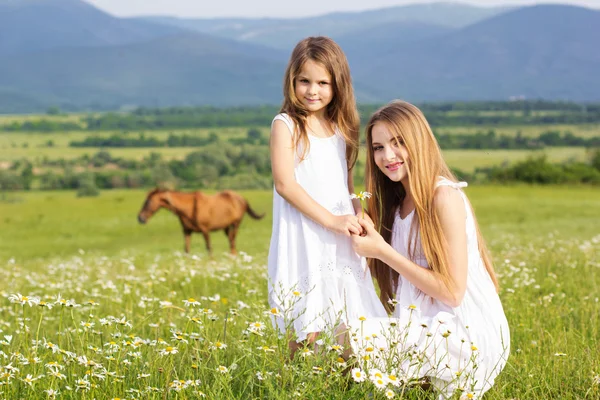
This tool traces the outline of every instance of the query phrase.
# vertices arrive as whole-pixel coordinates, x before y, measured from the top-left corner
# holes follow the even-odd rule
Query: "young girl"
[[[366,313],[384,316],[385,312],[375,293],[372,280],[364,261],[353,251],[350,235],[363,232],[355,212],[360,209],[360,203],[353,204],[349,198],[354,186],[351,171],[357,156],[359,124],[349,69],[345,55],[335,42],[325,37],[310,37],[299,42],[293,51],[284,76],[284,100],[281,112],[274,118],[271,135],[271,155],[274,184],[273,213],[273,227],[268,261],[269,279],[269,301],[276,324],[281,332],[293,332],[296,336],[289,342],[293,354],[303,340],[314,341],[318,333],[325,330],[333,331],[336,326]]]
[[[354,248],[359,254],[370,258],[369,264],[381,290],[380,299],[394,312],[391,319],[369,318],[351,323],[354,330],[353,350],[361,354],[372,352],[373,366],[395,369],[395,374],[405,380],[427,378],[444,398],[459,388],[466,398],[481,395],[493,385],[495,378],[504,366],[509,353],[510,340],[508,324],[497,291],[498,285],[491,261],[470,204],[462,189],[468,184],[456,180],[443,160],[438,144],[424,116],[418,108],[405,102],[395,101],[375,112],[367,126],[367,189],[374,195],[369,201],[369,210],[375,225],[368,221],[361,220],[366,236],[352,236]]]

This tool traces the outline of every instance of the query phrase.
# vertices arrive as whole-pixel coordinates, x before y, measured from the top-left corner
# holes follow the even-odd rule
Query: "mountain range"
[[[0,0],[0,113],[41,112],[53,105],[66,110],[101,110],[140,106],[221,105],[280,104],[282,76],[291,50],[299,38],[311,35],[329,35],[342,46],[349,59],[358,100],[367,103],[380,103],[395,98],[419,101],[506,99],[512,96],[581,101],[600,100],[600,54],[595,43],[600,36],[600,11],[564,5],[544,5],[515,8],[481,8],[452,3],[407,6],[353,13],[337,13],[303,19],[234,19],[116,18],[80,0]]]

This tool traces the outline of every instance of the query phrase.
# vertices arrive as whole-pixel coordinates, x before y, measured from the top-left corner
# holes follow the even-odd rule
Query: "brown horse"
[[[155,189],[148,194],[138,217],[138,221],[143,224],[162,207],[167,209],[179,217],[185,239],[185,252],[189,253],[191,236],[192,232],[199,232],[203,234],[208,252],[212,255],[209,232],[222,229],[224,230],[229,240],[231,253],[236,255],[235,239],[243,217],[246,212],[254,219],[261,219],[264,215],[259,215],[251,209],[246,199],[239,194],[232,191],[225,191],[212,195],[207,195],[200,192],[180,192],[168,190]]]

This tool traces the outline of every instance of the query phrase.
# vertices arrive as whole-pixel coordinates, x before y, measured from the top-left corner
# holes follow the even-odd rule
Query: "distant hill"
[[[155,39],[149,42],[119,46],[78,49],[66,48],[32,54],[19,54],[6,59],[0,65],[0,110],[11,113],[12,98],[20,105],[28,99],[35,99],[30,108],[38,109],[39,104],[55,104],[65,109],[98,108],[118,108],[125,105],[141,105],[157,107],[176,105],[208,104],[219,105],[278,103],[281,97],[281,81],[285,66],[283,61],[277,62],[272,50],[194,33],[172,37]]]
[[[4,11],[18,3],[32,15],[47,14],[53,10],[64,19],[58,21],[12,23],[5,13],[0,12],[0,80],[0,113],[42,111],[55,104],[65,110],[98,109],[115,109],[138,106],[225,105],[279,104],[281,100],[281,81],[291,48],[279,49],[187,30],[175,32],[162,31],[152,23],[111,17],[78,0],[0,0],[0,9]],[[335,37],[348,55],[358,100],[367,103],[385,102],[393,98],[402,98],[413,101],[504,99],[514,96],[582,101],[600,100],[600,56],[597,41],[600,36],[600,12],[580,7],[544,5],[514,9],[460,28],[423,21],[381,21],[376,27],[366,24],[355,14],[350,15],[357,20],[345,33],[329,31],[329,25],[323,25],[323,33]],[[29,42],[14,45],[22,31],[30,31]],[[48,26],[54,24],[70,34],[59,35]],[[332,14],[321,18],[339,18],[351,24],[344,14]],[[133,29],[131,22],[140,22],[149,29]],[[89,36],[75,34],[89,26]],[[290,20],[290,27],[299,24],[298,20]]]
[[[327,35],[336,38],[386,26],[397,24],[407,27],[416,26],[418,36],[419,26],[435,26],[447,28],[459,28],[507,11],[507,7],[484,8],[456,3],[433,3],[431,4],[419,4],[385,8],[360,12],[333,13],[315,17],[293,19],[289,18],[235,19],[222,18],[214,19],[186,19],[166,17],[143,18],[142,20],[156,22],[237,40],[289,50],[301,39],[308,36]],[[407,38],[411,36],[411,32],[406,30]]]
[[[376,43],[368,44],[350,57],[355,78],[385,98],[401,97],[415,100],[470,99],[504,99],[514,95],[523,95],[529,98],[547,98],[575,100],[600,99],[600,54],[597,41],[600,36],[600,12],[578,7],[550,5],[544,5],[518,9],[480,22],[443,36],[424,40],[417,43],[407,43],[382,51]]]
[[[364,56],[366,52],[376,58],[378,53],[384,53],[395,50],[399,45],[404,43],[419,42],[426,39],[444,36],[455,30],[452,28],[420,22],[405,21],[403,22],[392,22],[364,29],[359,29],[348,34],[332,37],[342,47],[348,58],[361,60],[366,63]]]
[[[148,21],[123,19],[113,17],[80,0],[5,0],[0,2],[0,55],[29,52],[65,47],[85,47],[118,45],[146,41],[158,37],[176,34],[183,32],[182,28],[153,23]]]

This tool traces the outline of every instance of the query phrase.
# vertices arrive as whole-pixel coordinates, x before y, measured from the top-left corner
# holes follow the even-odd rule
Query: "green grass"
[[[445,160],[450,167],[459,169],[468,172],[472,172],[479,167],[487,167],[499,165],[507,165],[527,159],[529,157],[535,157],[543,155],[547,155],[549,162],[558,163],[568,161],[587,161],[587,149],[578,147],[550,147],[542,150],[444,150],[443,153]]]
[[[271,228],[271,191],[243,192],[255,210],[268,213],[261,222],[245,217],[238,238],[238,248],[254,257],[226,257],[227,245],[223,232],[212,233],[215,259],[208,258],[201,237],[193,236],[192,256],[181,255],[183,240],[177,219],[164,209],[143,226],[135,219],[145,197],[144,191],[105,191],[97,198],[77,198],[73,192],[21,192],[0,195],[0,276],[3,280],[2,329],[5,336],[0,348],[11,360],[2,364],[20,368],[8,378],[0,377],[2,398],[46,399],[45,389],[59,389],[63,399],[98,398],[198,399],[201,391],[211,399],[288,399],[292,397],[323,399],[384,399],[383,393],[368,383],[357,384],[341,374],[334,353],[312,355],[289,363],[285,340],[271,329],[266,298],[266,260]],[[595,221],[600,220],[600,192],[589,187],[473,186],[466,189],[493,255],[502,286],[501,297],[511,329],[511,357],[487,399],[597,399],[600,394],[600,301],[600,232]],[[22,306],[5,299],[15,293],[57,304],[52,308]],[[51,361],[63,366],[64,379],[52,375]],[[258,336],[245,330],[254,321],[264,326]],[[404,399],[433,398],[413,390]],[[195,298],[201,306],[187,308],[182,300]],[[170,347],[177,348],[178,354],[160,355]],[[227,345],[225,350],[212,349],[218,341]],[[219,365],[229,368],[227,373],[216,372]],[[74,299],[72,308],[60,300]],[[24,381],[29,373],[33,379],[31,386]]]
[[[76,253],[78,249],[114,254],[122,250],[141,252],[150,251],[173,251],[183,249],[183,240],[177,218],[166,210],[159,211],[146,225],[139,225],[136,218],[147,192],[136,190],[111,190],[101,192],[100,196],[93,198],[77,198],[73,191],[43,192],[18,192],[3,195],[0,210],[0,258],[17,257],[26,259],[56,255],[64,256]],[[592,222],[600,213],[600,195],[597,188],[585,186],[579,187],[555,187],[518,185],[514,186],[472,186],[468,190],[468,194],[478,213],[482,228],[490,241],[509,233],[516,233],[529,239],[555,231],[562,237],[589,237],[600,231]],[[271,191],[242,191],[253,208],[260,213],[266,213],[266,217],[259,223],[246,216],[240,230],[238,241],[240,249],[252,254],[265,254],[268,249],[268,238],[271,222]],[[214,232],[212,236],[216,252],[228,250],[224,232]],[[201,236],[194,235],[192,246],[195,252],[204,252],[204,242]]]
[[[549,131],[558,131],[562,134],[569,132],[578,137],[582,137],[587,138],[600,136],[600,124],[584,124],[580,125],[533,125],[513,126],[509,125],[489,126],[464,126],[442,127],[433,127],[435,134],[474,134],[479,132],[486,133],[490,130],[494,130],[497,135],[515,136],[519,131],[523,137],[538,137],[543,133]]]

